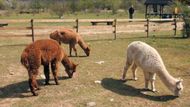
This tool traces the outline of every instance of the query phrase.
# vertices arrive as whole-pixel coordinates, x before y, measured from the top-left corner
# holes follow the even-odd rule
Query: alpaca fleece
[[[80,44],[78,45],[83,49],[87,56],[91,55],[90,54],[90,49],[88,45],[86,44],[81,36],[82,35],[80,35],[74,31],[70,29],[65,29],[67,28],[57,31],[59,30],[57,30],[53,32],[50,34],[50,38],[55,40],[59,42],[60,45],[62,41],[63,43],[68,44],[69,44],[70,52],[70,56],[72,56],[72,48],[75,52],[75,56],[77,56],[77,53],[76,44]]]
[[[56,84],[58,85],[58,79],[57,75],[59,66],[59,62],[61,62],[64,66],[69,77],[73,77],[72,76],[75,71],[77,65],[74,64],[68,57],[65,53],[65,52],[59,45],[56,41],[47,39],[43,39],[45,40],[38,40],[33,43],[29,44],[24,50],[21,55],[21,62],[25,67],[28,71],[29,79],[29,83],[30,89],[34,96],[35,95],[39,95],[34,91],[39,89],[36,79],[37,76],[39,72],[38,68],[39,70],[40,65],[43,65],[44,67],[44,73],[46,78],[45,83],[47,86],[49,83],[49,64],[51,64],[51,68],[54,78]]]
[[[127,54],[127,59],[122,78],[122,80],[125,80],[126,73],[130,65],[132,65],[132,70],[134,79],[137,80],[136,73],[136,68],[139,67],[143,70],[144,75],[145,79],[145,88],[148,88],[148,84],[150,81],[151,85],[151,89],[152,91],[156,91],[154,82],[156,78],[156,74],[160,77],[162,81],[168,88],[170,90],[175,94],[173,95],[179,96],[181,93],[183,89],[182,81],[181,79],[177,79],[170,75],[165,66],[162,59],[159,54],[154,48],[143,42],[139,41],[134,41],[128,45]]]

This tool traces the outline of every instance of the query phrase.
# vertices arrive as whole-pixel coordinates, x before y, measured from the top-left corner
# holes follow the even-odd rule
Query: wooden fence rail
[[[57,25],[51,26],[46,23],[57,23],[62,24],[69,23],[73,23],[73,25],[69,24],[70,26],[76,30],[76,32],[83,33],[91,34],[108,33],[113,33],[114,35],[114,39],[116,39],[118,33],[130,33],[143,32],[147,34],[148,38],[152,32],[164,31],[172,31],[175,33],[172,35],[176,36],[178,31],[183,29],[183,21],[182,21],[178,19],[30,19],[32,20],[26,19],[18,19],[20,20],[14,19],[16,20],[10,19],[12,20],[4,19],[0,19],[0,24],[2,23],[6,23],[15,25],[16,23],[22,25],[12,26],[6,26],[0,27],[0,31],[4,31],[4,33],[0,33],[0,37],[4,37],[3,34],[7,35],[8,34],[10,35],[17,30],[16,32],[23,31],[22,34],[25,34],[25,36],[30,36],[32,37],[32,41],[34,41],[34,37],[36,36],[38,32],[35,32],[41,30],[43,31],[48,34],[54,30],[57,29],[62,29],[66,26],[61,25]],[[111,21],[112,26],[107,25],[105,24],[91,26],[89,22],[94,22],[92,21],[109,22]],[[6,31],[12,31],[11,34],[5,32]],[[48,29],[47,32],[45,32],[45,29]],[[41,25],[37,25],[41,23],[44,23]],[[23,30],[27,30],[30,32],[25,31]],[[89,23],[87,24],[82,24],[84,23]],[[21,35],[17,36],[20,37],[20,36]],[[102,30],[101,32],[99,31]]]

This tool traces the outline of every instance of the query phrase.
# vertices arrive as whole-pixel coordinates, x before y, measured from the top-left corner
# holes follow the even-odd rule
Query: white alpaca
[[[170,75],[166,69],[166,68],[158,52],[152,47],[143,42],[139,41],[135,41],[128,45],[127,54],[127,59],[126,64],[124,68],[122,79],[123,80],[125,80],[125,77],[128,69],[133,63],[132,70],[134,79],[137,80],[136,75],[136,69],[138,65],[143,71],[145,79],[145,88],[148,89],[148,84],[150,80],[151,85],[151,89],[152,91],[156,91],[154,83],[156,75],[156,74],[160,77],[162,81],[168,88],[170,90],[174,93],[175,96],[179,96],[181,93],[183,89],[182,81],[181,79],[177,79]]]

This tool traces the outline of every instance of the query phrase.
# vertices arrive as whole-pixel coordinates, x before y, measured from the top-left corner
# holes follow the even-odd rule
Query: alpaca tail
[[[22,65],[23,65],[27,68],[29,68],[29,63],[27,57],[27,53],[25,52],[23,52],[21,56],[21,60],[20,60]]]

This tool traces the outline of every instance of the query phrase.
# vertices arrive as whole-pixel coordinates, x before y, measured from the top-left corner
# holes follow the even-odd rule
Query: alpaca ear
[[[79,64],[75,64],[76,68]]]
[[[180,79],[181,82],[183,82],[183,79]]]
[[[89,43],[87,43],[90,48],[91,46],[91,44]]]
[[[88,47],[85,49],[90,50],[90,48]]]
[[[74,64],[73,66],[75,70],[79,64]]]
[[[179,78],[177,79],[181,82],[183,82],[183,79]]]

